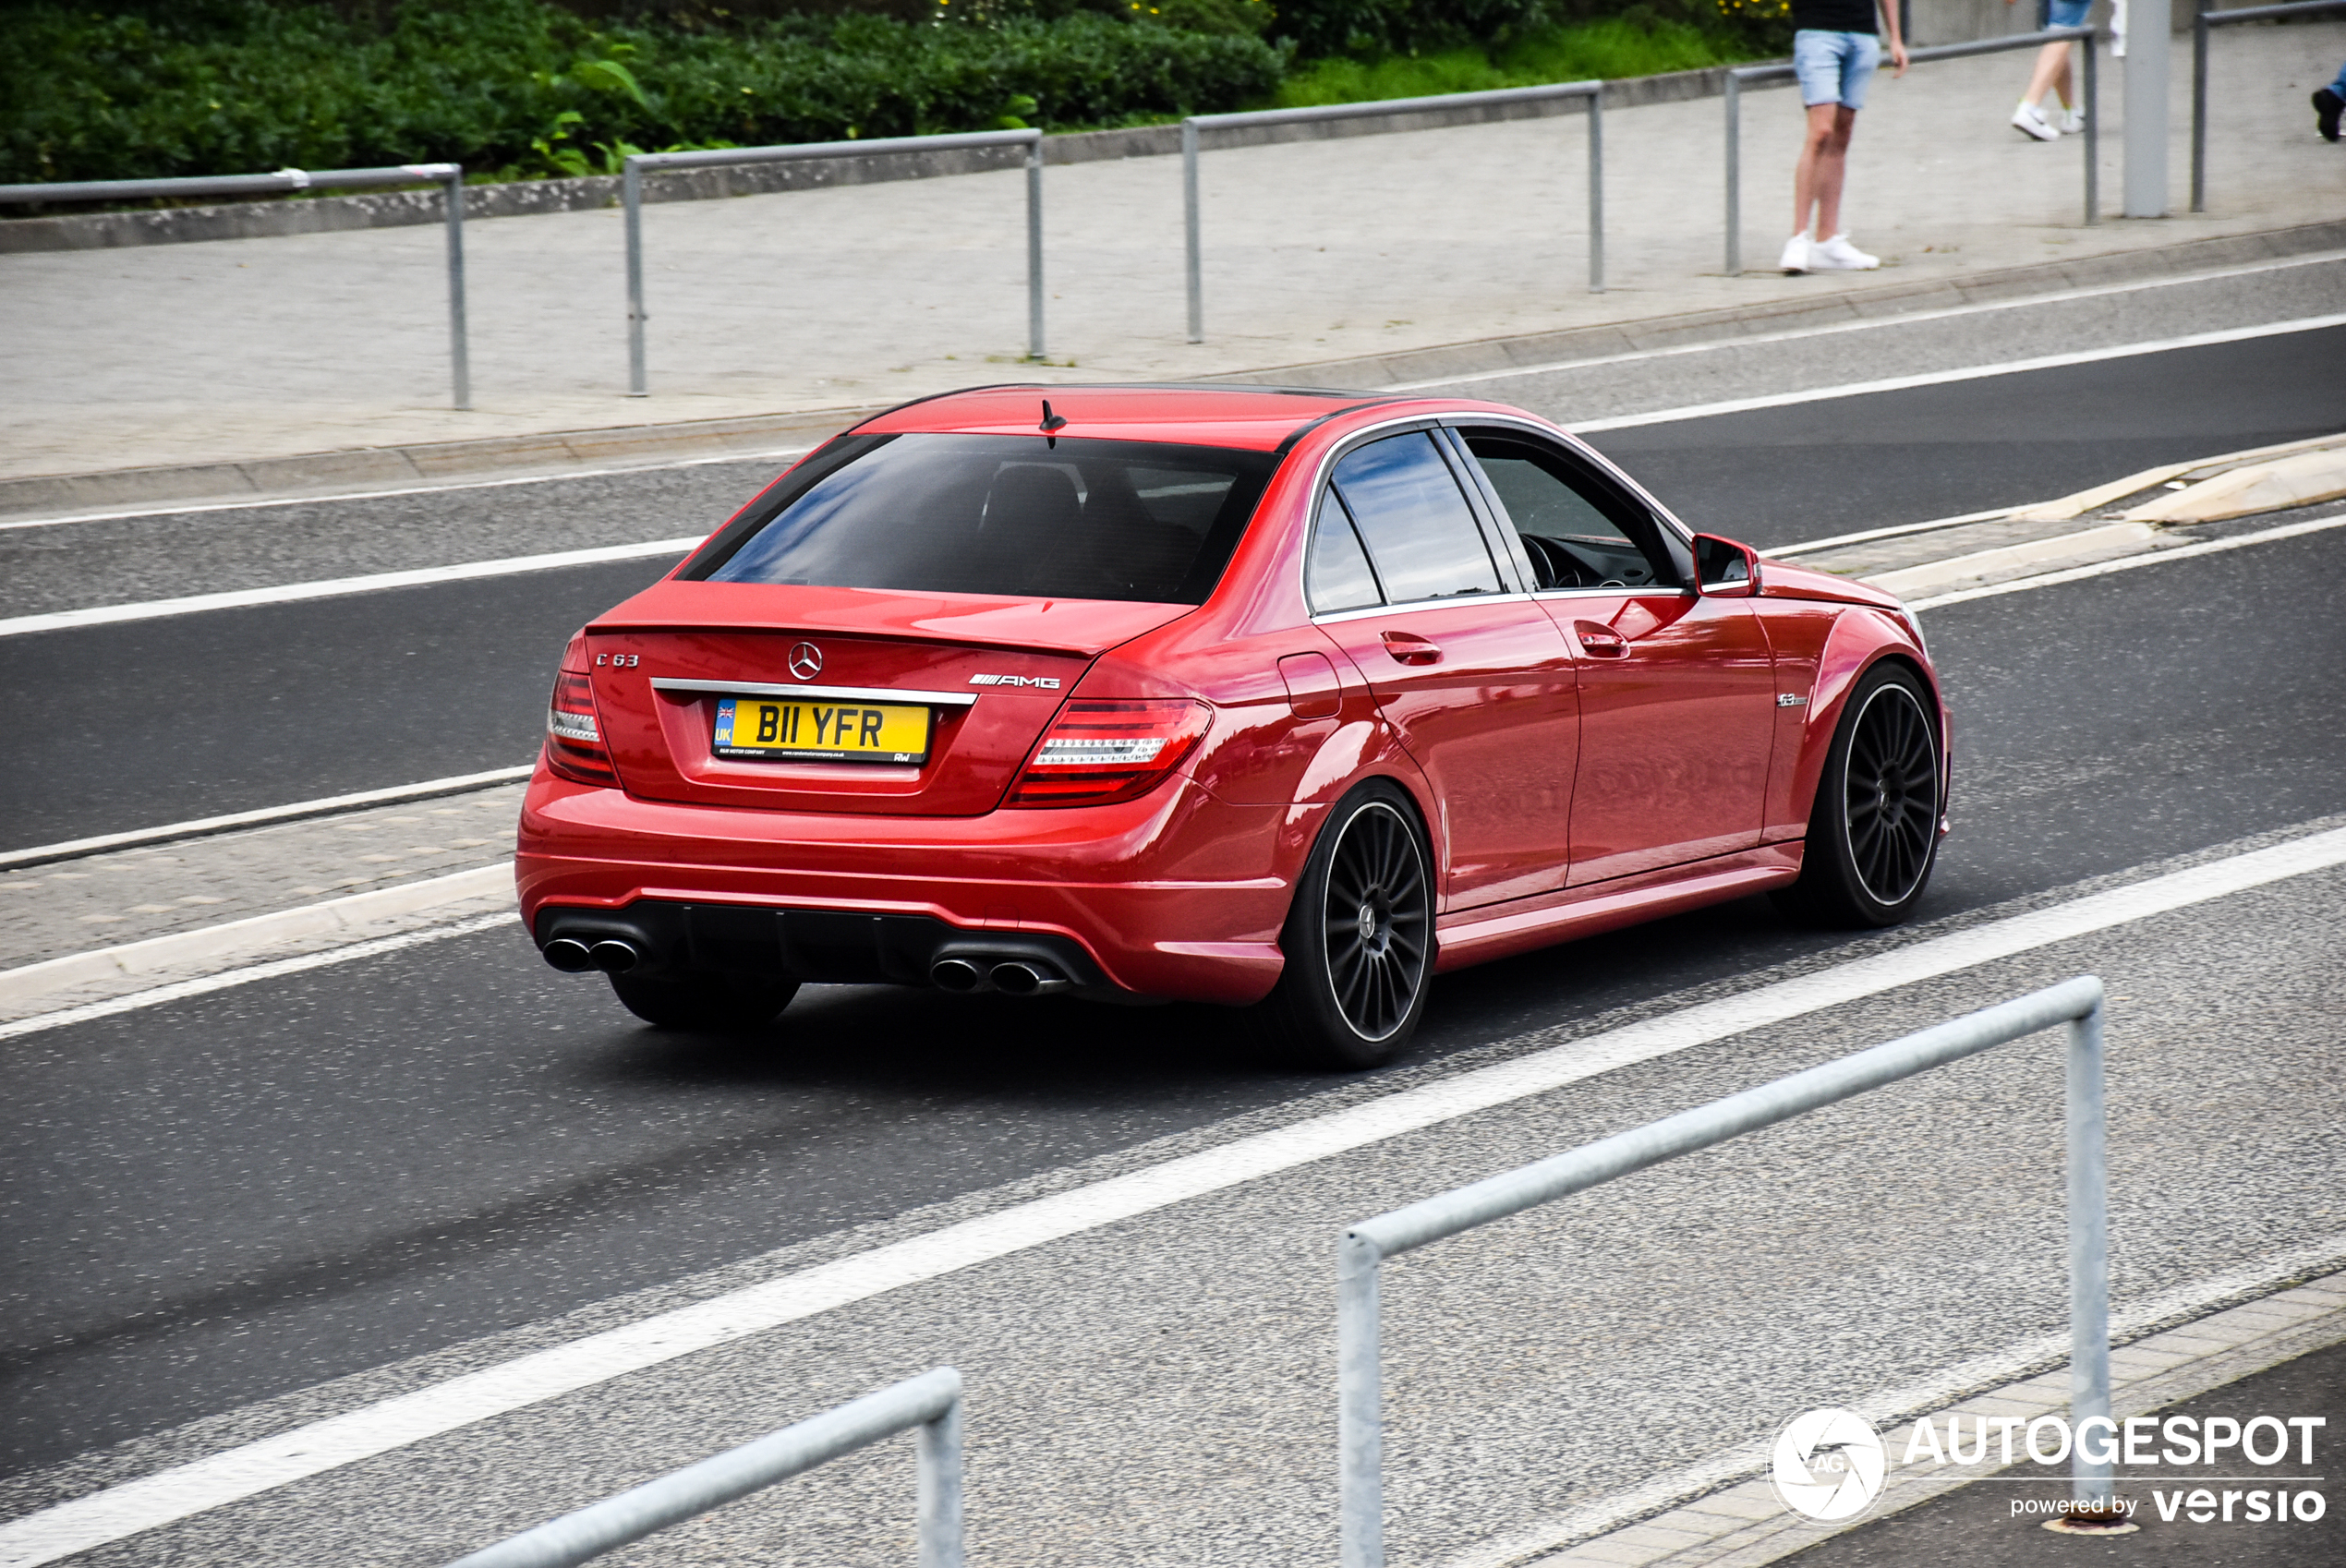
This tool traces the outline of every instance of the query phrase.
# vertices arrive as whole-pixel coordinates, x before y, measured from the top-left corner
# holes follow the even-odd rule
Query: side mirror
[[[1759,586],[1759,557],[1750,548],[1721,537],[1699,534],[1693,541],[1699,593],[1705,597],[1751,597]]]

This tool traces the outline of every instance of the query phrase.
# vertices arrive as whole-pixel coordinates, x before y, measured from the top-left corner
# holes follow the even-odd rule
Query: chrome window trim
[[[1323,496],[1327,492],[1332,468],[1338,458],[1370,440],[1415,429],[1436,429],[1445,426],[1446,416],[1421,413],[1374,422],[1348,434],[1329,447],[1318,461],[1306,491],[1306,506],[1302,525],[1302,549],[1298,553],[1296,585],[1300,600],[1306,608],[1307,618],[1315,621],[1322,618],[1313,611],[1308,587],[1308,569],[1312,533]],[[1359,614],[1362,611],[1335,611],[1331,615]],[[1388,605],[1374,608],[1385,611],[1397,607]]]
[[[655,690],[665,692],[744,695],[764,697],[849,700],[941,706],[966,706],[973,705],[979,694],[972,692],[943,692],[906,689],[853,688],[821,685],[790,685],[689,679],[655,678],[649,682]]]
[[[1651,596],[1699,597],[1692,590],[1683,586],[1665,585],[1651,585],[1642,586],[1634,585],[1563,589],[1540,590],[1529,597],[1539,600],[1599,597],[1609,597]]]
[[[1535,596],[1518,592],[1494,595],[1472,594],[1330,612],[1311,616],[1312,623],[1316,625],[1341,622],[1380,616],[1402,615],[1475,605],[1530,602]]]

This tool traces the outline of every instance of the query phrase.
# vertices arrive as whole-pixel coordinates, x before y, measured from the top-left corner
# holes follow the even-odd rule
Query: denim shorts
[[[1836,103],[1854,111],[1863,107],[1867,88],[1881,56],[1879,39],[1873,34],[1802,29],[1794,35],[1794,64],[1804,104],[1810,107]]]
[[[2047,11],[2047,25],[2055,28],[2073,28],[2086,25],[2091,0],[2050,0]]]

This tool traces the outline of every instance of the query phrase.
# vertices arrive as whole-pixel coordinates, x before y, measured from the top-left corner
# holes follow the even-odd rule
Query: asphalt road
[[[11,765],[0,778],[0,850],[513,765],[532,754],[553,663],[570,632],[666,568],[649,561],[550,571],[296,604],[0,638],[0,730],[13,737]],[[1943,516],[2062,494],[2144,466],[2325,433],[2346,422],[2346,329],[2331,329],[1599,434],[1595,440],[1691,524],[1768,548],[1861,527]],[[467,539],[493,535],[499,554],[693,534],[714,526],[761,483],[767,469],[728,464],[246,513],[206,513],[92,525],[86,581],[109,591],[75,600],[53,562],[43,568],[41,609],[215,589],[222,582],[154,576],[177,530],[211,537],[240,517],[267,545],[243,547],[232,583],[299,581],[413,562],[417,537],[446,561],[481,558]],[[1570,388],[1517,375],[1471,391],[1569,417]],[[77,525],[0,537],[6,551],[76,552]],[[337,517],[345,526],[328,563],[317,530]]]
[[[22,1129],[0,1150],[7,1351],[0,1464],[16,1469],[1120,1147],[1290,1100],[1316,1082],[1266,1069],[1206,1011],[1103,1014],[1073,1005],[975,1006],[925,994],[819,987],[791,1009],[786,1046],[677,1041],[636,1029],[593,981],[544,971],[516,931],[502,930],[26,1037],[0,1046]],[[1956,824],[1923,917],[1941,918],[2346,808],[2340,727],[2305,722],[2305,696],[2346,681],[2346,630],[2328,608],[2329,535],[2313,537],[1936,611],[1929,627],[1956,714]],[[1445,979],[1431,1011],[1418,1062],[1843,945],[1844,938],[1791,928],[1758,899]],[[2143,651],[2219,645],[2224,657],[2153,657]]]

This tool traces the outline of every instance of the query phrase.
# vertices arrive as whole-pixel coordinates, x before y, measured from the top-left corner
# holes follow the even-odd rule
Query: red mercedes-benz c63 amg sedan
[[[911,404],[861,424],[803,458],[664,579],[586,626],[564,653],[519,832],[518,887],[526,928],[558,970],[605,971],[624,1006],[659,1025],[740,1028],[770,1020],[803,982],[850,982],[1228,1004],[1327,1065],[1374,1066],[1410,1038],[1436,972],[1765,889],[1814,918],[1863,925],[1899,922],[1921,898],[1943,825],[1947,720],[1918,626],[1893,597],[1692,533],[1615,467],[1547,421],[1491,403],[1265,388],[1013,386],[977,389]]]

